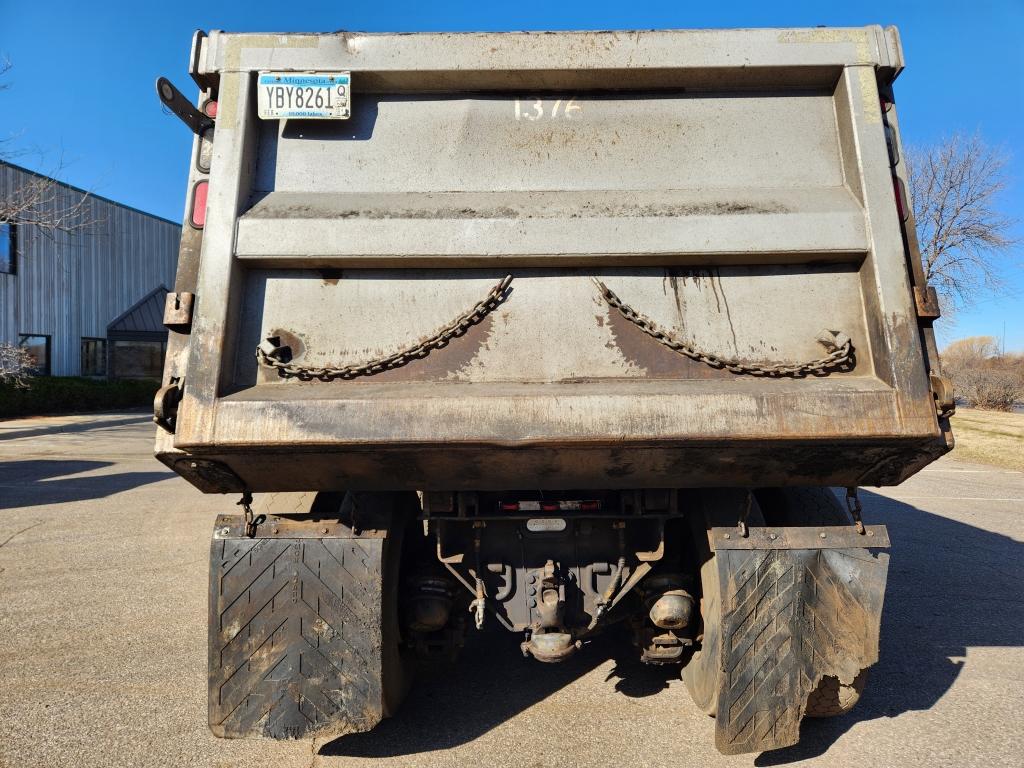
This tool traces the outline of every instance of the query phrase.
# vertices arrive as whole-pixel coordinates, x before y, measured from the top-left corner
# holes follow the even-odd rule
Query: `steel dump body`
[[[893,183],[902,174],[894,108],[887,117],[880,98],[903,65],[895,29],[853,29],[385,35],[268,35],[215,33],[195,40],[192,74],[218,101],[204,226],[186,233],[175,292],[196,296],[190,325],[172,326],[165,381],[180,387],[172,431],[157,438],[160,458],[205,491],[294,491],[358,489],[460,490],[895,484],[949,449],[948,422],[938,419],[930,379],[930,328],[920,319],[914,291],[924,292],[911,229],[902,222]],[[351,71],[352,117],[336,121],[259,120],[255,111],[259,71]],[[469,311],[507,274],[513,278],[496,305],[443,344],[390,369],[344,378],[296,376],[267,362],[278,359],[295,370],[354,367],[413,348]],[[851,363],[805,376],[753,375],[707,364],[723,358],[753,369],[823,358],[822,329],[850,337]],[[703,361],[668,348],[609,303],[595,279]],[[257,358],[256,349],[268,339],[272,357]],[[208,177],[194,168],[190,184]]]

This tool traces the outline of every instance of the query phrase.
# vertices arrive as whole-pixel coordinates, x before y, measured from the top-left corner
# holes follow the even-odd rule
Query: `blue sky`
[[[12,87],[0,95],[0,136],[16,134],[19,145],[47,150],[46,156],[23,155],[21,162],[46,173],[64,158],[63,180],[173,220],[181,220],[190,136],[177,120],[162,113],[152,85],[157,75],[167,75],[189,94],[193,92],[186,70],[190,38],[194,28],[242,31],[330,31],[340,29],[375,31],[682,28],[895,24],[900,27],[907,63],[896,89],[904,142],[923,145],[955,131],[980,132],[989,143],[1005,146],[1012,154],[1013,187],[1004,197],[1005,212],[1024,221],[1024,55],[1024,0],[983,1],[879,2],[637,2],[401,2],[350,0],[344,3],[263,1],[167,3],[0,0],[0,51],[15,65],[6,80]],[[1007,350],[1024,351],[1024,247],[1005,263],[1011,295],[985,298],[976,306],[939,325],[940,343],[966,335],[1002,335],[1005,321]]]

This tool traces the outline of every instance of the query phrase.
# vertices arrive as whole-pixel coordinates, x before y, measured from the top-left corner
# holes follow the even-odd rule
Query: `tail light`
[[[205,225],[209,181],[204,179],[196,183],[192,191],[192,196],[190,208],[190,222],[193,227],[197,229],[203,229]]]

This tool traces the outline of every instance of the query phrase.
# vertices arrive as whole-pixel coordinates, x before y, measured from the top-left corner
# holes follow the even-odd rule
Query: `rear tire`
[[[418,496],[413,492],[349,492],[348,494],[318,493],[313,514],[325,516],[339,516],[353,528],[357,522],[369,527],[389,520],[388,537],[390,541],[382,570],[382,620],[383,658],[381,680],[385,718],[396,713],[412,685],[415,669],[415,660],[401,633],[399,610],[399,598],[402,582],[402,567],[411,544],[419,506]],[[357,509],[356,520],[350,516],[353,509]]]
[[[704,561],[700,571],[701,591],[700,609],[703,628],[699,645],[681,672],[681,677],[696,706],[707,715],[716,717],[722,672],[721,665],[721,613],[718,565],[707,541],[707,527],[732,525],[737,524],[737,514],[721,512],[722,508],[716,503],[716,493],[709,493],[701,498],[705,510],[703,516],[693,516],[694,528],[694,539],[699,556]],[[765,526],[765,520],[756,497],[746,520],[750,526]]]
[[[853,521],[849,513],[840,503],[829,487],[791,487],[784,488],[758,489],[755,494],[768,525],[783,527],[833,526],[853,525]]]
[[[842,526],[853,525],[852,518],[829,487],[794,487],[757,490],[756,495],[770,525],[798,527],[821,526]],[[839,716],[850,712],[860,699],[868,678],[868,670],[863,669],[849,685],[841,683],[838,678],[830,676],[823,678],[816,689],[809,695],[804,716],[819,718]]]
[[[684,683],[695,705],[707,715],[714,717],[717,712],[718,698],[720,687],[720,615],[718,573],[718,565],[712,556],[701,568],[701,582],[703,594],[701,601],[701,610],[703,626],[703,635],[700,645],[683,668],[681,674]]]
[[[805,717],[823,718],[843,715],[852,710],[859,700],[865,687],[868,675],[866,668],[859,673],[850,685],[843,684],[836,677],[830,676],[823,678],[816,689],[809,695],[805,712]]]

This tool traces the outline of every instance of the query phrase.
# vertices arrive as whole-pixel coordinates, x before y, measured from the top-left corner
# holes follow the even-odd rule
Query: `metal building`
[[[108,339],[108,327],[174,281],[181,225],[68,185],[6,162],[0,162],[0,341],[30,348],[38,363],[38,373],[59,376],[107,376],[113,374],[111,363],[118,340]],[[134,371],[120,365],[118,376],[146,375],[151,366]],[[159,352],[163,345],[151,335]]]

